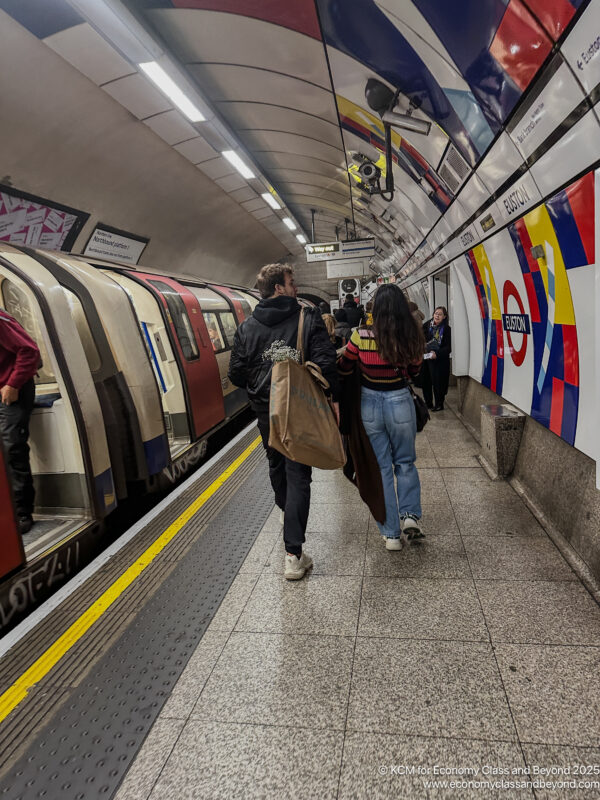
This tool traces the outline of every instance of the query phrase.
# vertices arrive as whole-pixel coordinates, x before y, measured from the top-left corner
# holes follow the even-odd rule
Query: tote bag
[[[291,460],[322,469],[337,469],[344,466],[346,459],[343,445],[334,412],[324,390],[330,386],[315,363],[309,362],[299,364],[291,359],[273,364],[270,394],[270,430],[269,445]],[[299,320],[297,347],[304,362],[303,333],[304,321],[304,309]]]

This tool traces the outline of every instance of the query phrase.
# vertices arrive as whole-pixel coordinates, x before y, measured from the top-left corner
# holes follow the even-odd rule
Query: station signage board
[[[369,258],[375,256],[375,245],[374,238],[368,238],[345,241],[340,241],[320,243],[309,243],[305,247],[307,262],[338,260],[356,258]]]
[[[103,225],[97,225],[88,241],[83,254],[103,259],[131,264],[137,264],[143,251],[148,243],[149,239],[131,234]]]
[[[347,259],[327,260],[327,279],[339,279],[349,277],[359,277],[369,274],[369,258],[357,258],[353,259],[345,258]]]

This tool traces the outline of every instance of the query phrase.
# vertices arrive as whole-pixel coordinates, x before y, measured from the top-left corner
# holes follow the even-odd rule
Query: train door
[[[94,519],[102,519],[116,507],[116,499],[102,413],[86,357],[64,293],[51,274],[34,259],[7,246],[2,246],[0,253],[0,305],[23,326],[38,345],[43,363],[35,379],[35,404],[30,423],[30,460],[36,493],[34,518],[35,526],[23,538],[28,561]]]
[[[212,286],[217,292],[226,297],[233,308],[239,324],[251,315],[252,310],[248,302],[238,293],[229,287],[214,285]]]
[[[162,311],[169,324],[169,328],[180,370],[183,377],[190,420],[190,426],[194,440],[200,438],[224,419],[225,414],[218,367],[197,298],[185,287],[169,277],[137,272],[131,277],[142,282],[151,289],[160,300]]]
[[[189,286],[190,291],[194,294],[200,305],[212,347],[218,364],[225,411],[225,416],[229,418],[238,412],[248,404],[248,399],[245,390],[237,388],[229,381],[228,374],[231,350],[235,333],[237,329],[237,320],[227,299],[211,288],[203,287]]]
[[[80,259],[60,254],[35,254],[49,268],[64,288],[79,333],[87,353],[86,341],[91,337],[94,341],[94,351],[101,355],[104,376],[96,363],[90,363],[90,368],[96,382],[104,381],[99,393],[100,398],[105,396],[116,418],[115,432],[117,437],[115,456],[123,466],[124,483],[142,481],[161,472],[169,464],[169,453],[161,405],[151,367],[133,309],[125,291],[100,270]]]
[[[17,527],[16,514],[13,502],[10,480],[3,448],[0,441],[0,580],[25,563],[25,554],[22,539]]]
[[[182,380],[165,319],[161,310],[160,302],[153,291],[143,283],[134,280],[126,273],[103,269],[104,274],[109,277],[126,292],[132,304],[154,373],[155,381],[158,388],[171,457],[174,458],[190,445],[191,437],[189,421]]]

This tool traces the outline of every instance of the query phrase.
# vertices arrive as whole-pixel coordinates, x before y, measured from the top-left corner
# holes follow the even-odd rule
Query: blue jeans
[[[381,471],[385,499],[386,515],[385,524],[377,523],[381,533],[384,537],[397,538],[401,533],[399,517],[409,514],[421,518],[420,482],[415,460],[416,415],[412,398],[408,388],[392,391],[377,391],[361,387],[361,415],[364,428],[368,435]],[[396,478],[396,487],[394,481],[394,474]]]

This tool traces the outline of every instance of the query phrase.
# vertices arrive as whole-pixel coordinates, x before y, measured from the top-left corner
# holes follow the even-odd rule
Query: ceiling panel
[[[139,120],[172,109],[171,105],[164,95],[152,86],[146,78],[138,73],[136,73],[107,84],[102,87],[107,93],[133,113]]]
[[[218,157],[204,162],[198,165],[198,168],[202,170],[212,180],[236,173],[235,169],[229,161],[220,156]]]
[[[197,135],[197,131],[183,116],[179,111],[173,109],[169,111],[156,115],[144,120],[144,123],[149,127],[166,142],[171,145],[177,144],[192,138]]]
[[[213,159],[217,154],[215,150],[200,136],[196,137],[188,141],[183,142],[174,146],[175,149],[194,164]]]
[[[325,55],[322,42],[292,30],[257,19],[235,14],[193,9],[168,9],[153,12],[151,16],[181,59],[186,63],[198,62],[209,63],[241,64],[301,77],[306,80],[329,89],[330,84]]]
[[[86,22],[66,29],[45,38],[46,44],[88,78],[98,85],[129,75],[134,71],[131,65],[98,33]]]
[[[344,167],[346,162],[344,151],[331,145],[291,133],[264,131],[244,131],[239,134],[249,150],[258,151],[271,150],[275,152],[285,152],[294,155],[306,156],[330,163],[335,166]]]
[[[323,119],[313,114],[309,114],[288,108],[264,103],[248,103],[229,102],[217,104],[221,111],[238,130],[251,129],[258,129],[293,132],[297,134],[325,141],[338,147],[342,147],[342,140],[338,124]]]

